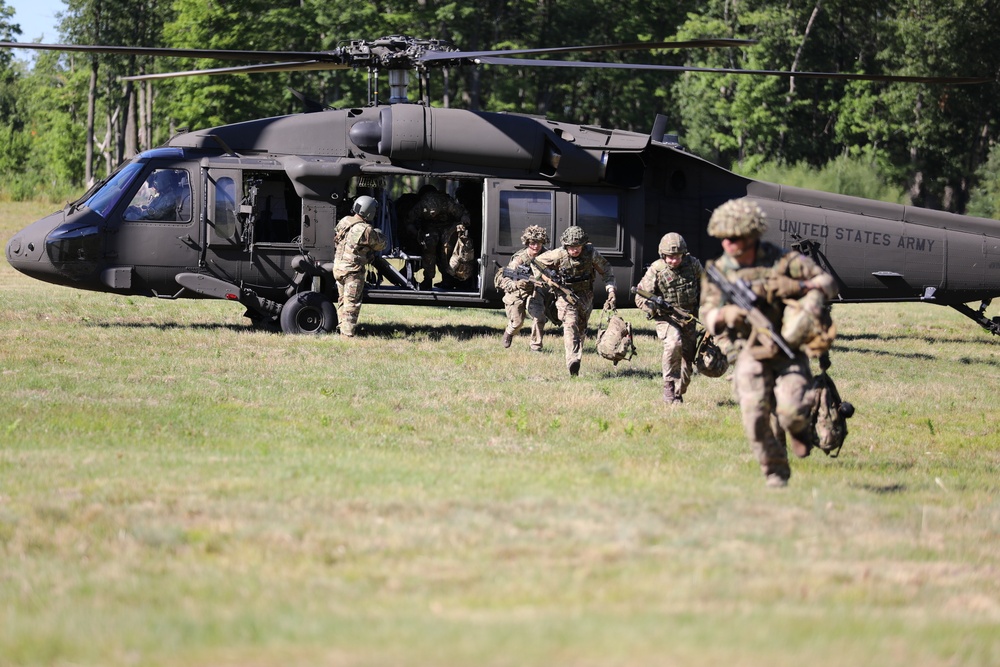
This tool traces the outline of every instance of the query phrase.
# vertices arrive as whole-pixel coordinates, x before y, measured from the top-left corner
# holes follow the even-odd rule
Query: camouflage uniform
[[[458,201],[446,194],[431,188],[422,194],[407,214],[405,222],[409,234],[418,236],[421,248],[421,262],[423,273],[421,289],[431,290],[438,267],[444,275],[453,277],[459,281],[467,280],[474,274],[476,265],[473,246],[469,237],[470,218],[468,212]]]
[[[353,336],[361,306],[364,286],[365,268],[374,258],[374,254],[385,248],[385,237],[358,214],[342,217],[335,229],[334,243],[336,248],[333,270],[333,275],[338,285],[337,311],[340,333],[345,336]]]
[[[614,297],[614,275],[611,265],[591,244],[586,243],[587,237],[579,227],[569,227],[562,236],[563,247],[547,251],[536,258],[536,262],[545,268],[555,272],[561,284],[576,296],[576,305],[572,304],[561,290],[555,289],[556,306],[564,331],[564,343],[566,364],[571,375],[577,375],[582,358],[583,346],[594,301],[593,285],[596,273],[600,273],[609,291],[609,301]],[[582,251],[578,257],[571,257],[565,245],[582,245]],[[579,230],[583,244],[566,242],[574,230]]]
[[[517,280],[507,277],[502,277],[499,287],[505,292],[503,299],[508,320],[503,339],[504,347],[509,347],[511,340],[522,328],[526,314],[532,318],[530,342],[530,350],[541,352],[546,318],[546,305],[553,297],[548,289],[530,280]],[[529,264],[532,258],[529,248],[522,248],[511,257],[508,268],[512,269]],[[539,254],[545,251],[544,245]]]
[[[649,304],[647,299],[637,294],[635,298],[636,305],[656,321],[656,335],[663,345],[662,368],[664,388],[664,401],[668,403],[681,402],[691,379],[698,340],[697,323],[694,317],[699,305],[704,268],[699,260],[687,253],[686,245],[683,245],[683,258],[678,266],[672,267],[662,257],[668,253],[663,251],[665,243],[671,235],[680,238],[678,234],[668,234],[661,242],[661,258],[651,265],[639,283],[638,288],[660,296],[670,304],[692,315],[687,321],[680,321]]]
[[[701,320],[712,334],[716,334],[734,361],[734,393],[741,410],[744,429],[769,486],[785,486],[790,475],[785,435],[791,438],[797,455],[805,457],[816,440],[810,416],[813,399],[811,391],[812,378],[808,357],[799,350],[791,360],[778,349],[768,334],[753,330],[745,320],[745,311],[727,303],[721,290],[706,279],[702,283]],[[757,306],[777,330],[781,330],[786,298],[797,298],[812,290],[818,290],[825,300],[837,294],[836,281],[809,258],[796,252],[789,252],[759,239],[765,228],[763,212],[750,199],[728,201],[715,211],[709,224],[709,234],[724,239],[750,239],[756,243],[753,260],[748,265],[727,254],[711,263],[731,281],[747,279],[760,297]],[[785,286],[778,291],[769,287],[779,283]]]

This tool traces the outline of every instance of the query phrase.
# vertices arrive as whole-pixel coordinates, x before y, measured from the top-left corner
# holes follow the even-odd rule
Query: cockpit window
[[[114,174],[91,196],[84,202],[84,206],[94,211],[106,219],[118,202],[122,194],[136,175],[144,166],[140,163],[130,163]]]
[[[187,222],[191,220],[191,193],[188,172],[182,169],[157,169],[151,173],[132,199],[123,216],[128,221]]]

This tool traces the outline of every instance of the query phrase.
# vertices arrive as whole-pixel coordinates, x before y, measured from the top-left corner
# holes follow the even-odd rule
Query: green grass
[[[881,666],[994,665],[1000,663],[1000,378],[1000,342],[955,312],[931,306],[845,306],[834,309],[840,331],[832,371],[843,396],[858,406],[842,456],[794,461],[790,488],[767,490],[742,434],[727,380],[696,377],[683,407],[667,410],[660,401],[658,342],[640,312],[622,311],[639,332],[639,356],[616,367],[597,357],[590,342],[579,379],[566,376],[558,332],[550,331],[543,355],[528,352],[526,333],[503,351],[501,311],[364,306],[359,338],[283,336],[249,331],[238,306],[220,301],[171,302],[79,292],[29,280],[3,263],[0,277],[0,665],[602,665]],[[4,203],[0,208],[0,241],[52,207]]]

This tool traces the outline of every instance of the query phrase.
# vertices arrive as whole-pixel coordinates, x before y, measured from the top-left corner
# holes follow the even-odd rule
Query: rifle
[[[501,267],[502,275],[507,278],[517,281],[524,280],[534,281],[534,277],[529,266],[525,264],[521,264],[514,268],[506,267]]]
[[[641,288],[634,287],[630,290],[633,295],[637,295],[644,298],[656,308],[679,325],[685,325],[691,322],[697,322],[696,318],[690,313],[670,303],[660,296]]]
[[[757,297],[747,280],[741,279],[735,282],[730,282],[713,264],[709,264],[706,268],[707,277],[720,289],[730,302],[747,312],[747,318],[753,327],[758,331],[765,330],[774,342],[788,358],[794,359],[795,354],[771,322],[759,309],[756,305]]]
[[[563,285],[555,273],[539,264],[535,258],[530,259],[530,265],[537,269],[542,276],[546,283],[554,287],[560,291],[571,305],[578,306],[579,298],[575,292]]]

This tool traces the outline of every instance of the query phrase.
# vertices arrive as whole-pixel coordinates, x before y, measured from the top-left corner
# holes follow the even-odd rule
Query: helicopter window
[[[525,229],[532,225],[538,225],[551,232],[552,210],[552,192],[502,191],[500,195],[500,215],[498,243],[502,246],[520,246],[520,238]]]
[[[188,172],[182,169],[156,169],[147,178],[132,199],[123,216],[124,221],[190,222],[191,218],[191,193]]]
[[[593,245],[598,248],[619,250],[619,195],[609,194],[585,193],[578,195],[576,224],[586,230]]]
[[[236,204],[236,187],[234,179],[230,177],[221,177],[214,181],[215,189],[214,212],[212,220],[215,231],[222,240],[232,238],[236,232],[237,209]]]
[[[126,165],[116,173],[87,200],[84,205],[105,218],[118,202],[123,192],[143,166],[140,162],[134,162]]]
[[[246,192],[250,193],[255,216],[254,229],[254,241],[260,243],[293,243],[301,233],[301,223],[302,201],[295,192],[292,184],[284,171],[259,171],[246,174],[245,179],[247,183]]]

